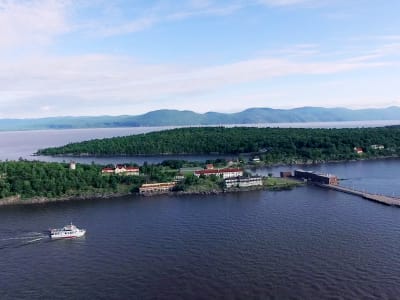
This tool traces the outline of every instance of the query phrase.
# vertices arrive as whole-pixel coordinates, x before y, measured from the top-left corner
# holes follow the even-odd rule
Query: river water
[[[306,186],[289,191],[272,192],[264,191],[202,196],[161,196],[150,198],[131,196],[109,200],[77,201],[39,205],[7,207],[0,207],[0,299],[244,299],[397,299],[400,292],[400,209],[370,202],[354,196],[310,186]],[[343,185],[389,195],[400,195],[400,159],[272,168],[254,170],[261,175],[300,167],[311,170],[338,175]],[[71,221],[88,230],[85,239],[51,241],[46,234],[47,227],[63,227]]]

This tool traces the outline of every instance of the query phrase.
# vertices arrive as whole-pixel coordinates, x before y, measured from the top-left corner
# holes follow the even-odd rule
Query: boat
[[[70,224],[58,229],[50,229],[50,237],[53,239],[62,239],[73,238],[77,238],[81,237],[85,235],[86,231],[85,229],[80,229],[71,223]]]

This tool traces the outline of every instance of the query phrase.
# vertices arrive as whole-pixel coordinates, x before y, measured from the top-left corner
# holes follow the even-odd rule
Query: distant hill
[[[354,110],[343,108],[305,107],[290,109],[252,108],[236,113],[227,113],[209,112],[201,114],[190,111],[168,110],[158,110],[135,116],[97,116],[93,117],[89,116],[75,117],[57,117],[34,119],[0,119],[0,130],[27,130],[50,129],[98,128],[125,127],[156,126],[174,126],[197,125],[243,124],[274,123],[315,122],[361,121],[382,120],[400,120],[400,107],[392,107],[377,109],[366,109]]]

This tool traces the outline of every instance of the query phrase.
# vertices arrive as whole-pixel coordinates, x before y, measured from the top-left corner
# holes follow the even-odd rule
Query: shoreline
[[[0,200],[0,207],[4,206],[27,205],[43,204],[52,203],[74,201],[92,201],[109,199],[111,200],[117,198],[131,196],[137,198],[148,198],[165,195],[166,196],[174,196],[197,195],[216,195],[230,193],[241,193],[253,191],[281,191],[290,190],[294,188],[304,186],[300,183],[294,183],[290,185],[272,188],[267,186],[258,186],[242,188],[232,188],[221,190],[212,189],[208,191],[173,191],[157,193],[152,193],[140,195],[139,193],[120,193],[122,192],[87,195],[83,196],[68,196],[55,198],[39,197],[26,198],[24,199],[18,196],[13,196],[1,199]]]
[[[22,199],[19,195],[15,196],[12,196],[0,199],[0,206],[26,205],[43,204],[70,201],[85,201],[94,200],[111,199],[128,196],[141,197],[151,197],[161,195],[175,196],[184,195],[214,195],[228,193],[238,193],[252,191],[278,191],[289,190],[303,185],[299,182],[280,187],[258,186],[243,188],[231,188],[223,190],[217,190],[213,189],[206,191],[172,191],[161,193],[154,193],[143,195],[139,195],[139,193],[116,192],[106,193],[96,193],[89,195],[69,196],[55,197],[57,198],[38,197],[26,198]],[[274,167],[289,167],[307,165],[307,166],[312,165],[328,163],[341,163],[363,161],[367,161],[391,159],[399,159],[399,156],[385,156],[383,157],[362,158],[350,160],[336,160],[322,161],[314,162],[316,161],[289,163],[282,163],[267,164],[263,163],[251,164],[244,164],[244,168],[252,169]]]

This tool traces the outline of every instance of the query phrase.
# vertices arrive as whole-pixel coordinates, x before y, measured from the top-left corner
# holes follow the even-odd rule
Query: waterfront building
[[[159,183],[143,184],[142,185],[139,189],[139,194],[145,195],[148,194],[157,194],[166,193],[172,190],[173,188],[176,184],[176,182],[167,182],[163,183]]]
[[[293,176],[291,171],[281,171],[280,173],[280,177],[283,178],[291,177]]]
[[[318,183],[336,185],[338,184],[338,180],[337,176],[330,174],[320,174],[316,173],[313,171],[295,170],[294,173],[294,177],[296,178],[305,180]]]

